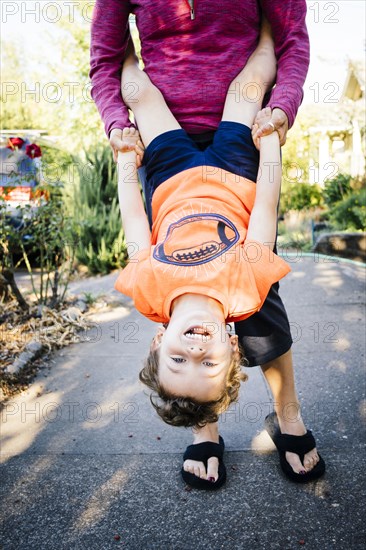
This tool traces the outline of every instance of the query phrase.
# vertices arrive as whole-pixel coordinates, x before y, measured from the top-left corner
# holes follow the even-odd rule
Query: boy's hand
[[[285,112],[278,108],[273,109],[273,111],[268,107],[258,112],[252,128],[252,137],[256,147],[259,149],[259,139],[264,136],[270,134],[274,131],[278,132],[281,146],[285,144],[288,128],[288,119]],[[267,113],[263,116],[264,111]],[[269,111],[270,116],[267,115]]]
[[[142,165],[143,158],[144,154],[144,146],[141,140],[139,138],[138,140],[135,147],[136,157],[136,161],[137,169],[141,167]]]
[[[144,152],[144,147],[141,140],[138,132],[136,128],[132,127],[127,127],[122,130],[116,128],[111,131],[110,136],[110,145],[112,149],[113,153],[113,158],[115,162],[117,162],[118,156],[118,151],[123,152],[136,151],[136,164],[138,169],[142,165],[142,161]]]
[[[274,130],[271,124],[272,112],[271,108],[267,107],[258,112],[255,119],[254,123],[252,127],[252,138],[255,145],[258,150],[260,149],[260,137],[271,134]],[[262,132],[260,135],[260,129],[266,127],[269,126],[270,130],[266,134]]]

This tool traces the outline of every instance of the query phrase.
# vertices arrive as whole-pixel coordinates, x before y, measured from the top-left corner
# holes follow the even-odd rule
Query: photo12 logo
[[[92,16],[95,2],[89,0],[67,1],[50,1],[50,2],[26,0],[22,1],[14,1],[6,0],[1,3],[1,22],[5,24],[16,18],[22,23],[40,23],[43,21],[47,23],[56,23],[62,20],[73,24],[79,17],[85,22],[90,24],[92,21]]]

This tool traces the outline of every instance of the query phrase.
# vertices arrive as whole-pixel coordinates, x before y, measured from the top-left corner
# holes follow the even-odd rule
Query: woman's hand
[[[274,108],[270,117],[269,120],[263,120],[262,112],[269,108],[268,107],[258,112],[252,130],[252,135],[253,141],[259,150],[259,139],[264,136],[270,134],[275,131],[277,131],[279,135],[280,141],[280,145],[283,146],[286,141],[286,137],[288,129],[288,119],[286,113],[282,110],[278,108]]]

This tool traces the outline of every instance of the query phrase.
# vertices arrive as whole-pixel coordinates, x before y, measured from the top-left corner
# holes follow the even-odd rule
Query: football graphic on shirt
[[[209,262],[226,252],[239,240],[239,232],[231,221],[225,217],[219,214],[209,213],[200,213],[186,216],[169,225],[164,241],[157,244],[154,249],[153,256],[157,261],[174,265],[185,266],[194,266]]]

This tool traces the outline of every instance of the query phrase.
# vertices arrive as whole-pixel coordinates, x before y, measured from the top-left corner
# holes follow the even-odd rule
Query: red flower
[[[42,153],[40,147],[34,143],[31,144],[26,146],[26,155],[31,158],[35,158],[43,156],[42,155]]]
[[[23,145],[25,143],[23,139],[18,137],[8,138],[8,143],[7,148],[12,149],[20,149]]]

